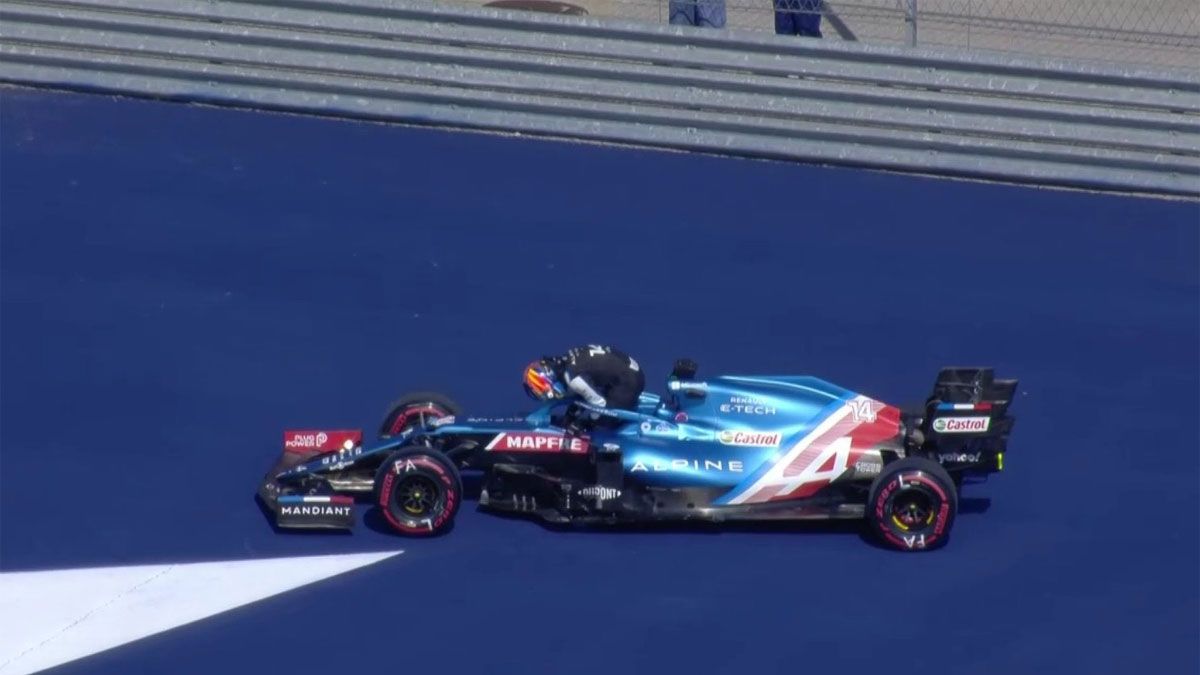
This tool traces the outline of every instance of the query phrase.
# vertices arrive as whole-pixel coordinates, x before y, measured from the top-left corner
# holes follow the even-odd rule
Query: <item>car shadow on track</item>
[[[985,497],[960,497],[958,508],[958,515],[969,514],[981,514],[987,512],[991,507],[992,502],[991,498]]]
[[[564,524],[548,522],[532,515],[490,510],[477,505],[483,483],[480,475],[463,475],[464,508],[474,501],[476,509],[493,518],[532,523],[546,530],[567,534],[590,534],[619,533],[632,535],[645,534],[658,536],[674,534],[704,534],[717,535],[735,533],[753,533],[767,535],[853,535],[872,547],[890,551],[894,549],[882,543],[858,520],[758,521],[726,521],[720,523],[702,520],[670,521],[652,521],[637,523],[600,524],[596,523],[570,523]],[[377,507],[371,507],[363,515],[363,526],[383,534],[395,535],[394,531]],[[985,513],[991,506],[991,498],[961,497],[959,504],[959,515]],[[453,521],[446,529],[427,538],[435,539],[443,537],[454,531]]]
[[[854,536],[867,545],[880,550],[895,552],[894,548],[881,542],[860,520],[754,521],[736,521],[714,522],[702,520],[670,521],[653,521],[638,523],[599,524],[593,523],[575,523],[561,524],[544,521],[534,516],[504,512],[492,511],[482,507],[476,507],[490,517],[514,521],[527,521],[553,532],[582,535],[619,533],[634,536],[639,535],[706,534],[715,536],[733,534],[748,534],[798,536]],[[990,507],[991,500],[986,498],[968,498],[961,501],[959,515],[981,513]]]
[[[378,533],[393,536],[400,536],[394,528],[389,524],[378,506],[372,504],[370,508],[366,510],[363,515],[362,522],[365,527]],[[451,521],[444,529],[434,534],[420,537],[423,539],[438,539],[449,535],[455,530],[455,522]]]
[[[767,521],[736,521],[714,522],[699,520],[604,524],[594,523],[574,523],[562,524],[547,522],[532,516],[481,509],[487,516],[512,521],[526,521],[541,527],[546,530],[567,535],[620,534],[629,536],[648,535],[661,537],[682,534],[694,535],[701,534],[716,536],[735,534],[756,534],[764,536],[854,536],[867,545],[882,550],[892,551],[869,532],[860,520]]]

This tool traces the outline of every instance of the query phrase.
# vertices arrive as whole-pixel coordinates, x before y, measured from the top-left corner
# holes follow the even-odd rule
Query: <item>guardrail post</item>
[[[915,47],[917,43],[918,4],[918,0],[905,0],[905,20],[908,25],[909,45]]]

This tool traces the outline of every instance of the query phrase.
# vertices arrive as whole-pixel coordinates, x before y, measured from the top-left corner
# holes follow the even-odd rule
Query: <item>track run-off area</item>
[[[825,672],[911,674],[1195,673],[1200,649],[1200,433],[1200,208],[1193,202],[1094,194],[13,88],[0,90],[0,551],[2,573],[404,551],[372,564],[65,664],[60,673],[368,672],[714,674]],[[675,358],[695,358],[701,374],[811,374],[900,406],[923,399],[943,365],[990,365],[1021,382],[1012,412],[1017,419],[1003,473],[968,489],[948,547],[908,556],[872,545],[850,526],[688,527],[559,530],[463,507],[453,532],[429,541],[396,537],[364,510],[353,534],[276,533],[253,499],[258,479],[277,457],[284,428],[362,428],[372,435],[389,402],[407,391],[437,389],[453,396],[473,415],[511,415],[529,408],[519,378],[527,360],[585,342],[612,343],[636,356],[658,393]]]

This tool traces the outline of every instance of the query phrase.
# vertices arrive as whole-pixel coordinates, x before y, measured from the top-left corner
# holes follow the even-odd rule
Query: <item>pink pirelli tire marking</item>
[[[448,529],[459,509],[462,499],[462,485],[456,468],[445,458],[433,452],[414,450],[398,452],[382,464],[376,478],[375,502],[389,525],[399,533],[409,536],[431,536],[439,534]]]
[[[403,430],[411,418],[422,415],[428,415],[434,417],[443,417],[448,416],[448,412],[436,406],[430,405],[425,406],[417,406],[406,409],[398,415],[390,427],[390,432],[393,436]]]
[[[925,551],[937,548],[945,543],[957,511],[957,496],[951,477],[937,462],[923,457],[910,457],[896,462],[882,472],[876,480],[868,500],[866,517],[871,526],[885,543],[900,551]]]

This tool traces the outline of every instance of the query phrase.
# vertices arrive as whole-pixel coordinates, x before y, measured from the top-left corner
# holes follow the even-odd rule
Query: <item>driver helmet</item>
[[[555,371],[545,360],[539,360],[531,363],[525,368],[523,381],[523,385],[529,396],[536,400],[543,401],[563,398],[565,394],[565,388],[559,380]]]

